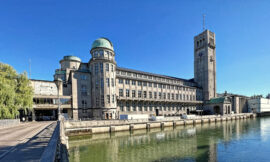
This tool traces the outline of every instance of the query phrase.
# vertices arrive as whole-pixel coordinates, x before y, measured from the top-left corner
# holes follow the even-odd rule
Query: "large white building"
[[[60,63],[61,67],[55,71],[54,78],[57,81],[61,79],[61,84],[59,84],[59,94],[62,102],[61,107],[62,112],[71,118],[76,119],[86,118],[99,119],[116,119],[122,114],[177,115],[195,110],[202,107],[204,102],[216,97],[216,66],[215,33],[206,30],[194,37],[194,79],[185,79],[157,74],[119,67],[116,61],[117,53],[114,49],[112,42],[106,38],[100,38],[94,41],[90,50],[91,58],[88,62],[81,62],[81,59],[75,56],[64,56]],[[55,91],[55,83],[51,81],[32,80],[33,87],[35,88],[35,95],[34,99],[35,103],[34,108],[36,116],[41,116],[45,114],[56,117],[57,111],[57,103],[56,105],[57,96],[55,92],[51,94],[47,92],[43,93],[42,91]],[[53,103],[54,106],[45,106]],[[40,86],[43,86],[43,90],[41,90]]]

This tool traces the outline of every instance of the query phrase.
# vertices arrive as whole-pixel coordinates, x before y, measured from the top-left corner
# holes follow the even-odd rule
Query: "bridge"
[[[60,127],[61,121],[47,121],[45,122],[30,122],[17,124],[16,126],[12,126],[4,128],[0,128],[0,160],[1,162],[34,161],[44,161],[48,162],[53,161],[59,161],[61,156],[60,139]]]

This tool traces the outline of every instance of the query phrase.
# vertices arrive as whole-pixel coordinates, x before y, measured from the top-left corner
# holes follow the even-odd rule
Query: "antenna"
[[[205,29],[205,14],[203,14],[203,32]]]
[[[31,59],[29,59],[29,79],[31,79]]]

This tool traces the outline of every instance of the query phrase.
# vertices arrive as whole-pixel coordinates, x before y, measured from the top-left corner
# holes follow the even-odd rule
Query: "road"
[[[51,125],[56,125],[56,122],[53,122],[49,121],[47,122],[35,122],[23,123],[13,127],[0,129],[0,161],[25,161],[22,159],[18,159],[18,157],[21,153],[23,156],[27,155],[27,152],[22,152],[27,149],[27,150],[32,149],[32,153],[34,154],[33,149],[38,150],[38,154],[42,154],[50,137],[48,138],[48,135],[46,138],[42,137],[47,133],[43,133],[45,128],[52,127]],[[44,143],[42,145],[37,143],[39,142],[40,144],[40,141]],[[51,132],[54,130],[54,126],[52,130],[48,130]],[[49,135],[48,133],[46,134]]]

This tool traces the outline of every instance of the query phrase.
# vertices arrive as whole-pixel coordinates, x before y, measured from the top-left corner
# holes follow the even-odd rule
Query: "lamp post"
[[[58,120],[60,120],[61,111],[60,110],[60,86],[62,85],[62,81],[59,77],[58,79],[54,80],[56,84],[57,88],[58,103]]]

